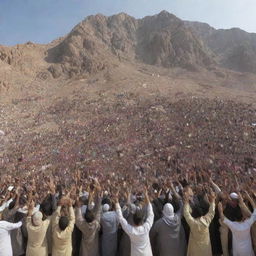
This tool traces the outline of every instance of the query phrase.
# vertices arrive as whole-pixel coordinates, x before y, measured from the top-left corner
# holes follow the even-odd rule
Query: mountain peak
[[[201,44],[185,25],[183,21],[166,11],[162,11],[158,15],[145,17],[139,21],[125,13],[121,13],[108,17],[101,14],[90,16],[72,30],[72,32],[55,48],[48,51],[51,56],[47,59],[52,61],[53,65],[49,68],[54,77],[58,77],[63,73],[70,76],[96,72],[105,68],[115,62],[124,60],[135,61],[140,61],[152,65],[162,66],[168,68],[178,66],[192,70],[196,70],[199,67],[204,68],[211,64],[210,59]]]

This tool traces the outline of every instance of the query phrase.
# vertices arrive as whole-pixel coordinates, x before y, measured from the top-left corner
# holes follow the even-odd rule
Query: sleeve
[[[45,229],[46,230],[47,230],[49,225],[50,225],[51,221],[51,216],[49,216],[43,221],[43,225]]]
[[[67,230],[72,232],[74,228],[75,220],[75,215],[73,207],[71,207],[73,206],[69,207],[69,224],[67,228]]]
[[[58,225],[59,220],[60,216],[61,206],[58,206],[55,212],[54,213],[52,219],[53,217],[52,224],[53,226]]]
[[[211,222],[215,215],[215,204],[214,202],[210,204],[210,207],[208,212],[204,217],[207,223],[210,225]]]
[[[248,220],[248,221],[251,227],[256,220],[256,210],[255,208],[251,216]]]
[[[8,203],[4,202],[0,207],[0,212],[1,212],[6,208],[6,204]]]
[[[82,216],[81,207],[77,208],[76,207],[75,218],[75,223],[78,228],[82,231],[82,227],[84,222],[84,220]]]
[[[26,227],[28,230],[31,225],[31,216],[28,216],[26,219]]]
[[[116,205],[116,211],[119,222],[121,225],[123,229],[127,234],[131,234],[132,232],[132,226],[128,224],[127,220],[123,217],[121,208],[118,202]]]
[[[223,223],[230,228],[231,231],[236,230],[235,225],[236,224],[225,217],[224,218]]]
[[[157,227],[157,222],[156,222],[151,229],[149,235],[150,236],[150,240],[152,248],[153,255],[157,255],[157,249],[156,251],[157,245],[157,239],[156,239],[158,234]]]
[[[213,187],[216,194],[218,194],[222,192],[218,185],[213,182],[211,183]]]
[[[22,222],[21,221],[17,223],[14,223],[6,222],[6,224],[4,228],[5,230],[10,231],[14,229],[16,229],[22,226]]]
[[[58,206],[57,205],[57,198],[56,193],[55,195],[51,195],[51,198],[52,208],[54,212],[56,210]]]
[[[176,213],[176,216],[177,214],[180,218],[182,216],[183,210],[183,205],[184,207],[183,202],[181,198],[179,201],[179,209]]]
[[[244,201],[240,202],[239,201],[239,206],[242,212],[243,216],[248,218],[249,217],[251,216],[251,212],[250,211],[244,202]]]
[[[154,215],[152,205],[150,202],[147,207],[147,214],[148,216],[146,221],[143,226],[144,226],[144,227],[147,231],[148,232],[149,232],[153,224],[154,219]]]
[[[185,203],[184,206],[184,216],[187,222],[190,227],[196,223],[195,219],[191,216],[190,211],[190,207],[188,203]]]
[[[101,212],[101,200],[102,200],[100,196],[98,196],[96,203],[96,212],[95,210],[96,214],[95,219],[96,220],[99,222],[100,222]]]

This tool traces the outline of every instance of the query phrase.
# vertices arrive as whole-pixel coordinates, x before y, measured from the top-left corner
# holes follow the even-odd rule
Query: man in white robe
[[[254,209],[253,213],[250,218],[247,219],[242,221],[231,221],[224,216],[223,212],[223,208],[221,203],[219,203],[218,207],[221,220],[232,232],[233,250],[233,256],[253,256],[255,255],[253,251],[251,235],[250,231],[253,224],[256,220],[256,205],[252,199],[251,199],[248,194],[248,198],[251,204]]]
[[[130,225],[127,221],[123,216],[121,208],[117,199],[116,200],[116,210],[118,217],[120,223],[124,231],[127,233],[130,238],[131,242],[131,256],[152,256],[152,252],[149,235],[150,230],[153,224],[154,216],[153,209],[148,197],[147,190],[145,193],[146,204],[147,206],[147,218],[145,223],[143,224],[138,222],[138,218],[139,219],[143,220],[143,216],[138,217],[135,212],[134,219],[135,226]]]
[[[11,230],[17,229],[22,226],[22,222],[21,221],[17,223],[12,223],[4,221],[0,221],[0,256],[12,256],[13,254],[10,235]]]

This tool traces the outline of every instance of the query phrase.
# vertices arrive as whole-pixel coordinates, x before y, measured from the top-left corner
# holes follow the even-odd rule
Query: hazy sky
[[[133,16],[138,18],[158,13],[162,10],[166,10],[185,20],[189,20],[206,22],[216,28],[224,28],[239,27],[249,32],[256,32],[256,0],[0,0],[0,44],[9,45],[31,41],[39,43],[47,43],[55,39],[68,33],[73,27],[87,16],[92,14],[101,13],[107,15],[111,15],[121,12],[125,12]]]

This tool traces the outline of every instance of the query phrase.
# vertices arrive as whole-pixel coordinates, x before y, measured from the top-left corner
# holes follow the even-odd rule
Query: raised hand
[[[209,196],[209,202],[211,203],[215,202],[216,198],[216,195],[214,191],[213,193],[212,189]]]

